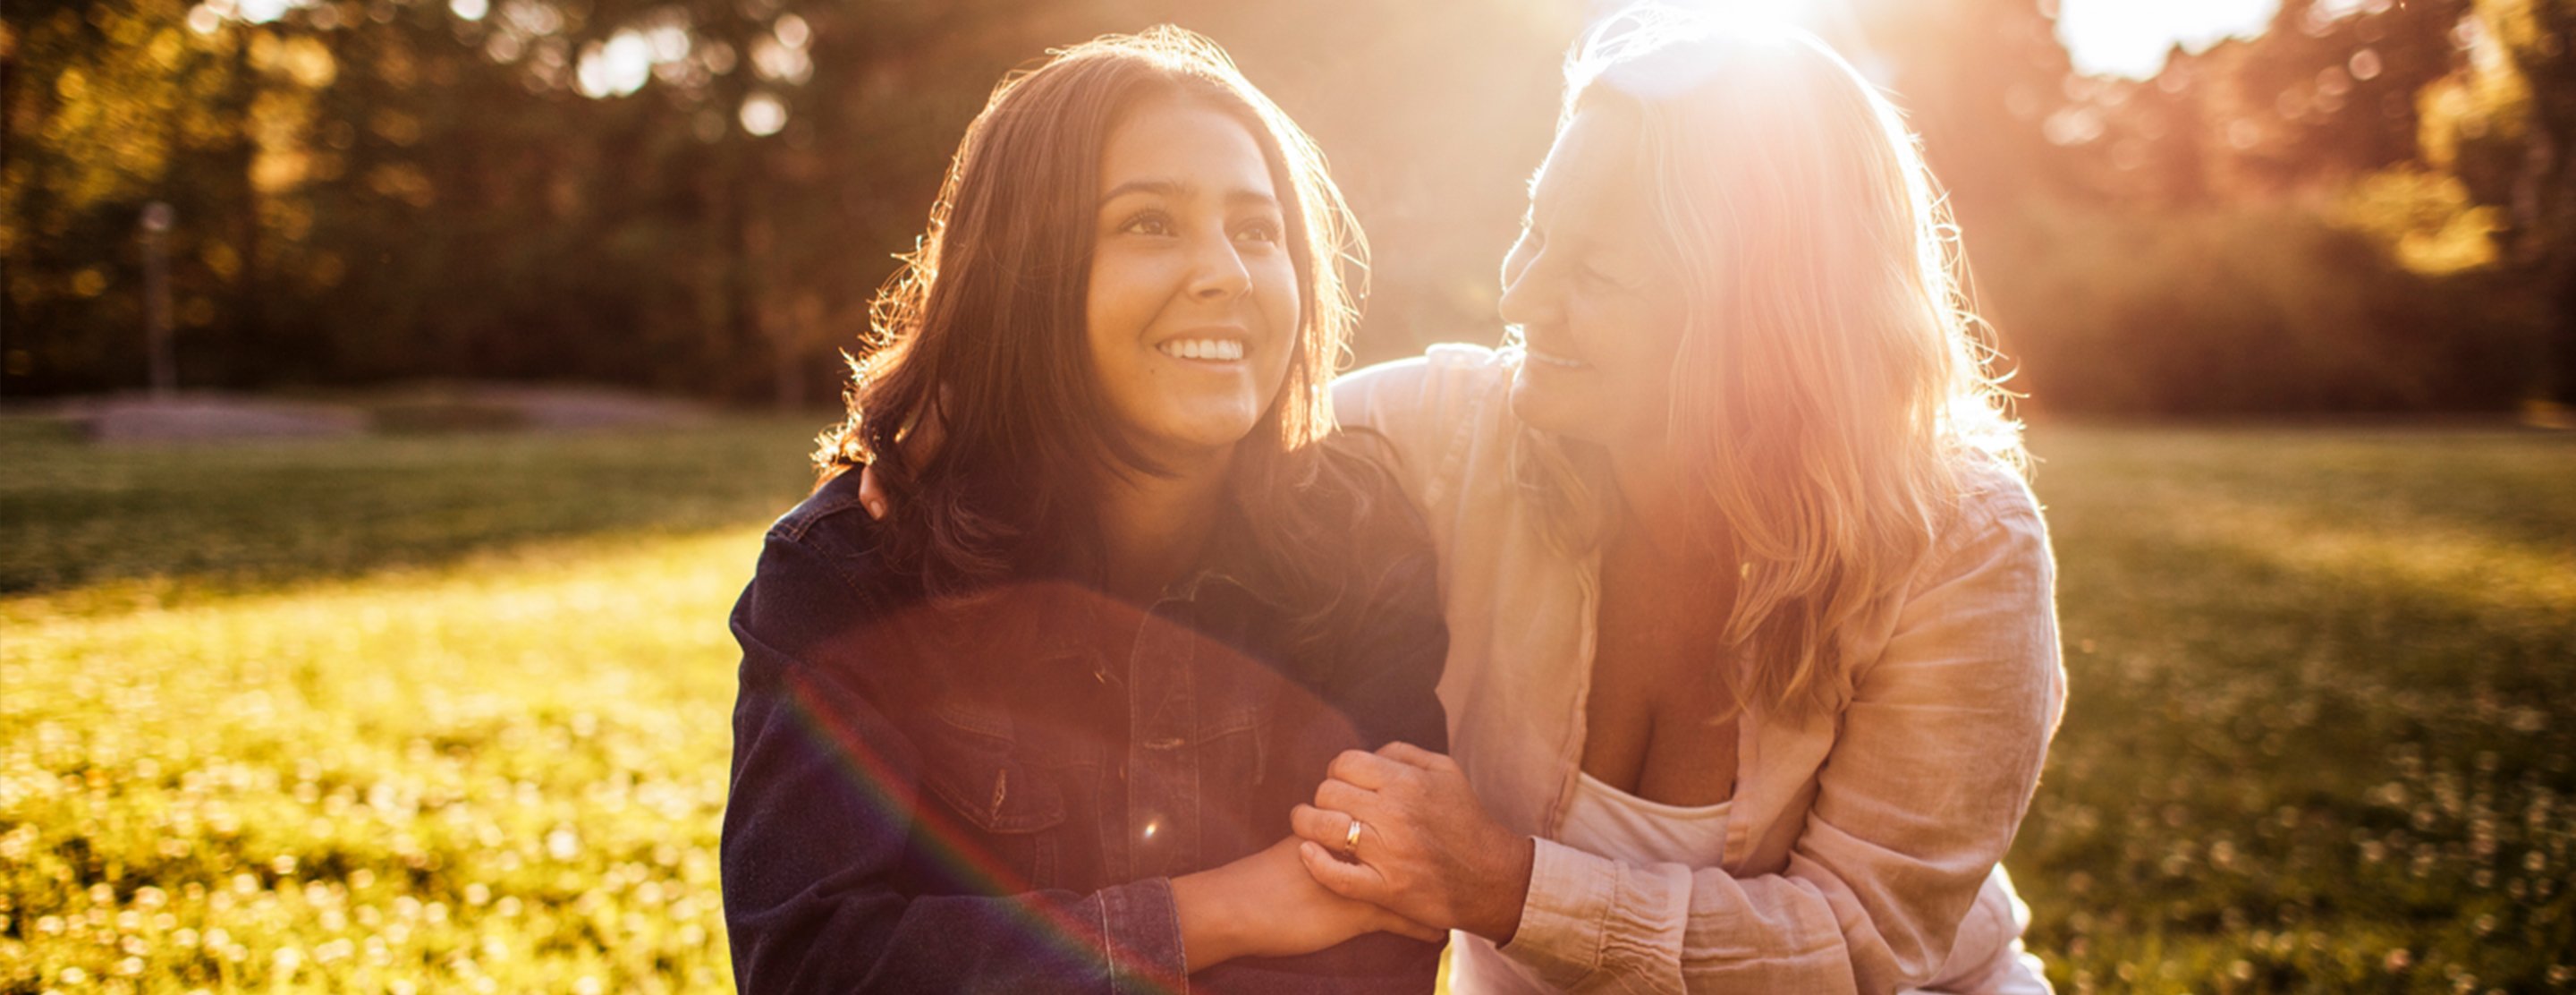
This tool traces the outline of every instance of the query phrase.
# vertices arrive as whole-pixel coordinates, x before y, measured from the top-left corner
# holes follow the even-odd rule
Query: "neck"
[[[1623,511],[1614,543],[1653,551],[1677,565],[1717,568],[1729,557],[1727,531],[1706,493],[1663,439],[1607,449],[1611,474]],[[1693,537],[1708,537],[1715,543],[1686,541]]]
[[[1172,465],[1173,476],[1140,475],[1112,480],[1102,498],[1099,516],[1105,558],[1103,579],[1109,592],[1133,603],[1150,604],[1198,558],[1212,530],[1224,497],[1233,453],[1229,448],[1216,457]]]

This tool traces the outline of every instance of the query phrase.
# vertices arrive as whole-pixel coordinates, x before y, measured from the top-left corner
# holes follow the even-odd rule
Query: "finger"
[[[888,504],[872,466],[861,466],[858,490],[859,500],[872,519],[883,519],[888,512]]]
[[[1329,779],[1318,786],[1313,807],[1341,814],[1347,819],[1358,819],[1364,821],[1378,814],[1380,797],[1375,793],[1337,779]],[[1335,829],[1336,833],[1345,831],[1347,826]],[[1337,838],[1320,841],[1330,843],[1337,842]]]
[[[1343,812],[1320,809],[1313,806],[1301,804],[1293,808],[1291,814],[1291,829],[1298,837],[1324,845],[1329,849],[1339,849],[1348,838],[1348,829],[1353,820],[1351,816]]]
[[[1348,862],[1334,857],[1325,847],[1309,841],[1299,843],[1298,852],[1301,862],[1311,877],[1328,890],[1343,897],[1378,904],[1388,892],[1387,883],[1379,872],[1363,863]]]
[[[1454,760],[1447,755],[1435,752],[1401,741],[1387,743],[1377,751],[1376,755],[1414,767],[1439,772],[1448,772],[1458,769]]]
[[[1346,750],[1336,756],[1327,769],[1327,775],[1370,790],[1382,789],[1410,769],[1407,765],[1372,753],[1356,750]]]

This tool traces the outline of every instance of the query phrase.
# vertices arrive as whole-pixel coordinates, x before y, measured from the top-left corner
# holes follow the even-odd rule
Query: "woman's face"
[[[1615,448],[1658,444],[1666,431],[1672,370],[1685,325],[1686,305],[1680,280],[1660,250],[1654,213],[1634,158],[1636,126],[1622,110],[1582,110],[1559,135],[1535,181],[1528,224],[1504,262],[1501,318],[1520,328],[1528,351],[1512,389],[1513,410],[1524,422],[1542,430]]]
[[[1159,461],[1187,463],[1224,452],[1254,429],[1281,388],[1299,325],[1298,269],[1287,246],[1283,207],[1259,144],[1241,121],[1202,102],[1169,96],[1138,105],[1113,129],[1103,150],[1087,304],[1087,330],[1093,365],[1113,414],[1140,449]]]

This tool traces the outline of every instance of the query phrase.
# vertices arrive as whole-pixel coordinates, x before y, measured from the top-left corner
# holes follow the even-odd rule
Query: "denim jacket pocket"
[[[979,839],[974,840],[1034,887],[1049,887],[1055,884],[1057,839],[1051,831],[1066,821],[1066,805],[1061,788],[1047,773],[1021,761],[1008,714],[969,707],[936,706],[922,743],[922,781],[927,793],[964,818]]]

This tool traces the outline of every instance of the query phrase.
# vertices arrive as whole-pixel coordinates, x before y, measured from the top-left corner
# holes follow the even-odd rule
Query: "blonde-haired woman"
[[[1557,139],[1536,181],[1526,230],[1504,265],[1503,316],[1515,329],[1504,350],[1456,347],[1354,374],[1336,385],[1338,414],[1393,441],[1407,493],[1427,512],[1440,558],[1451,650],[1439,692],[1452,718],[1454,758],[1403,745],[1343,754],[1295,824],[1309,872],[1328,887],[1426,925],[1456,928],[1451,977],[1456,990],[2047,991],[2018,937],[2027,918],[1999,864],[2027,808],[2064,699],[2047,532],[2019,472],[2021,447],[1963,313],[1941,203],[1896,109],[1842,60],[1806,34],[1632,9],[1596,30],[1572,59]]]

